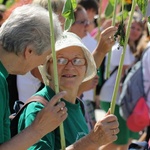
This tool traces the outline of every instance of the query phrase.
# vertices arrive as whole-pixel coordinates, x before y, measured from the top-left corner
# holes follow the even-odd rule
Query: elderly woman
[[[72,33],[64,32],[63,36],[56,43],[56,53],[57,61],[58,75],[59,87],[60,91],[66,91],[67,93],[62,100],[66,105],[68,112],[68,118],[64,122],[64,127],[65,137],[67,149],[72,150],[82,150],[80,149],[89,150],[97,150],[101,145],[109,143],[115,141],[117,138],[116,134],[119,132],[117,118],[113,115],[107,115],[101,121],[97,122],[93,130],[89,133],[87,125],[84,117],[84,113],[81,106],[81,102],[77,96],[78,90],[81,83],[91,79],[95,76],[96,72],[96,66],[93,58],[91,54],[88,50],[82,43],[79,37]],[[54,76],[53,59],[54,58],[50,57],[47,62],[45,66],[45,74],[42,74],[44,79],[48,80],[48,86],[46,86],[40,91],[36,95],[42,96],[49,101],[55,94],[54,89],[55,89]],[[37,150],[38,149],[47,150],[45,149],[56,150],[61,150],[59,127],[53,131],[49,133],[45,136],[38,142],[34,145],[29,148],[30,150],[33,149]],[[32,102],[25,108],[20,117],[19,122],[18,129],[19,127],[19,132],[31,124],[34,119],[36,115],[44,106],[37,102]],[[63,108],[59,108],[62,110],[63,112]]]

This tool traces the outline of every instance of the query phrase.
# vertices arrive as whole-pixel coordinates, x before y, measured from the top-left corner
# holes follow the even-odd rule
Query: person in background
[[[147,104],[150,109],[150,95],[149,91],[150,83],[148,76],[149,76],[149,67],[148,63],[149,64],[150,44],[150,31],[148,29],[148,23],[145,19],[146,23],[145,24],[146,32],[143,37],[142,37],[138,45],[136,55],[137,58],[140,59],[142,58],[143,75],[144,87],[144,91],[147,95]],[[143,132],[139,140],[142,141],[147,141],[149,146],[150,146],[150,126],[148,126]]]
[[[65,19],[62,15],[62,11],[66,0],[51,0],[51,3],[53,12],[55,12],[58,16],[59,20],[61,24],[62,30],[64,30],[64,27]],[[31,3],[41,5],[43,7],[48,10],[48,1],[46,0],[33,0],[33,2]]]
[[[144,51],[144,55],[142,57],[143,73],[144,88],[144,92],[147,93],[147,104],[150,109],[150,94],[149,90],[150,86],[150,81],[149,77],[150,73],[149,65],[150,59],[149,61],[150,57],[150,40],[149,36],[150,32],[149,30],[146,40],[144,38],[141,42],[142,46],[143,45],[144,49],[148,48],[148,51],[147,49],[145,53]],[[150,126],[147,127],[147,128],[145,140],[148,142],[148,143],[150,147]],[[145,42],[146,45],[144,45]]]
[[[19,100],[20,100],[25,103],[27,99],[28,99],[34,94],[38,91],[40,90],[44,87],[44,83],[43,83],[41,75],[38,68],[34,68],[34,69],[24,75],[17,75],[17,84],[18,94]]]
[[[80,38],[76,35],[72,33],[68,32],[64,32],[61,38],[57,40],[55,45],[57,64],[58,73],[59,91],[67,91],[67,93],[63,99],[60,99],[66,104],[68,115],[67,119],[63,122],[65,138],[67,149],[71,150],[73,149],[77,150],[81,149],[88,150],[96,150],[105,143],[109,143],[117,139],[116,134],[119,132],[117,119],[115,116],[108,113],[103,119],[97,122],[93,130],[89,133],[87,125],[84,118],[83,111],[81,108],[81,102],[77,96],[79,87],[81,83],[91,79],[95,76],[96,72],[96,65],[94,61],[93,57],[89,51],[82,43]],[[46,63],[42,72],[43,79],[48,85],[36,94],[43,97],[49,101],[53,97],[55,88],[54,77],[53,58],[54,57],[50,56]],[[58,127],[57,129],[49,133],[38,141],[38,142],[29,148],[28,150],[37,150],[37,149],[41,150],[50,149],[52,150],[57,149],[61,149],[60,140],[60,131]],[[18,126],[19,132],[30,125],[33,121],[36,115],[44,106],[37,102],[32,102],[25,108],[20,116]],[[68,147],[72,144],[73,148]]]
[[[98,25],[97,24],[96,19],[95,19],[98,15],[99,5],[97,1],[98,0],[81,0],[77,3],[80,5],[86,10],[88,17],[89,23],[88,28],[88,32],[90,35],[94,28]]]
[[[110,104],[111,102],[115,84],[117,73],[118,68],[117,67],[118,66],[120,61],[120,57],[122,53],[122,49],[123,49],[117,42],[112,48],[110,71],[114,73],[110,76],[110,77],[104,84],[101,89],[100,94],[100,105],[102,109],[106,112],[110,108]],[[122,73],[121,77],[123,77],[125,74],[126,70],[130,67],[136,62],[136,58],[135,56],[139,42],[143,35],[144,29],[144,25],[142,21],[141,22],[140,13],[139,15],[136,11],[134,14],[134,16],[132,22],[129,38],[128,44],[126,49],[125,56]],[[133,132],[129,130],[126,124],[126,121],[120,116],[119,109],[119,105],[118,101],[121,90],[121,87],[120,87],[117,94],[116,104],[115,113],[113,113],[117,116],[119,123],[119,127],[120,131],[118,134],[118,139],[114,142],[103,147],[102,150],[107,150],[111,149],[120,150],[127,150],[130,143],[131,143],[132,139],[139,139],[139,133]],[[113,71],[115,68],[117,69],[114,72]],[[107,56],[106,58],[106,63],[107,61]],[[127,19],[126,24],[128,21]],[[119,47],[119,51],[118,49]]]

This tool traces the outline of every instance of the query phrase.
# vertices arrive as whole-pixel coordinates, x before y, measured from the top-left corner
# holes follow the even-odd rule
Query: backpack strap
[[[36,92],[40,91],[41,90],[45,87],[45,85],[42,81],[40,86]]]
[[[46,106],[48,102],[45,98],[44,100],[44,97],[40,96],[34,96],[30,98],[29,98],[25,104],[23,106],[18,112],[18,113],[13,116],[12,115],[10,116],[11,122],[10,128],[11,132],[11,137],[15,136],[18,132],[18,124],[19,118],[22,112],[26,107],[26,106],[32,102],[39,102],[45,106]]]
[[[85,116],[85,109],[83,101],[78,97],[77,96],[77,100],[78,100],[80,104],[81,110],[84,116]]]
[[[45,106],[46,106],[48,102],[44,97],[36,95],[37,96],[33,96],[26,101],[26,103],[24,103],[24,104],[21,108],[16,115],[19,113],[21,113],[23,110],[29,103],[34,102],[39,102]]]
[[[17,114],[19,110],[20,110],[25,103],[19,100],[16,100],[14,103],[13,109],[15,112],[15,114]],[[41,82],[41,84],[39,88],[36,92],[37,92],[43,89],[45,85],[43,85],[45,84]],[[40,96],[33,96],[38,98]],[[41,96],[40,100],[42,98]],[[43,102],[42,100],[41,104]],[[28,98],[31,99],[33,98]]]
[[[105,79],[102,85],[104,85],[107,80],[111,77],[118,68],[118,66],[117,66],[111,71],[110,76],[108,79]]]
[[[43,104],[45,106],[46,106],[48,102],[44,97],[37,95],[36,96],[32,96],[32,97],[28,99],[23,107],[27,105],[32,102],[39,102]]]
[[[143,79],[143,57],[146,51],[150,49],[150,46],[146,47],[145,50],[142,52],[142,55],[141,55],[141,66],[142,66],[142,79]],[[150,91],[150,85],[146,93],[144,92],[144,96],[147,102],[147,97]],[[143,81],[143,87],[144,87],[144,81]],[[146,91],[144,90],[144,91]]]

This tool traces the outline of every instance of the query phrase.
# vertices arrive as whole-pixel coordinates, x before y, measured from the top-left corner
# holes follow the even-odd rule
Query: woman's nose
[[[74,66],[71,61],[67,63],[65,67],[65,68],[69,69],[67,68],[74,68]]]

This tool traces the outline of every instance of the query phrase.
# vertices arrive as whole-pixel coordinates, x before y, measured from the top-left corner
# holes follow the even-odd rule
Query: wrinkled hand
[[[89,137],[93,144],[94,144],[100,147],[101,146],[112,142],[116,140],[117,140],[117,135],[115,134],[118,134],[119,130],[118,125],[119,127],[119,124],[117,120],[117,117],[109,112],[108,112],[104,118],[96,123],[93,130],[89,135]]]
[[[39,134],[44,136],[46,134],[52,131],[60,125],[66,118],[68,114],[67,113],[67,108],[65,107],[65,103],[63,102],[58,102],[59,100],[60,99],[65,96],[66,92],[64,91],[62,92],[61,92],[55,95],[50,101],[47,106],[40,111],[37,115],[34,121],[31,126],[39,132]]]
[[[111,26],[102,31],[100,36],[100,40],[98,44],[99,50],[103,53],[105,54],[109,52],[114,44],[115,44],[114,37],[114,35],[117,30],[117,28],[113,26]]]

